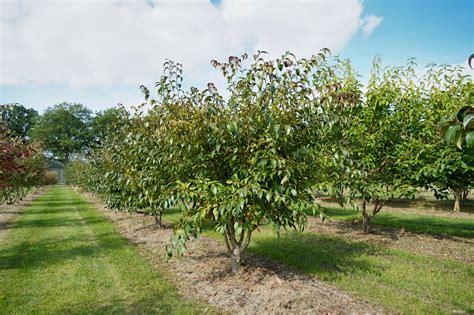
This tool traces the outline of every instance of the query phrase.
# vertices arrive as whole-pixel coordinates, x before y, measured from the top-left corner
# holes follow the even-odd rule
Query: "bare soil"
[[[246,262],[240,270],[238,275],[231,275],[229,268],[229,259],[224,245],[217,241],[206,237],[201,237],[188,243],[188,249],[184,257],[165,260],[165,247],[169,244],[173,229],[169,225],[162,229],[154,229],[153,224],[153,218],[141,215],[110,211],[104,208],[101,202],[90,194],[86,194],[87,198],[113,222],[120,232],[140,249],[161,270],[168,275],[169,280],[177,287],[181,294],[195,298],[215,306],[224,312],[252,314],[256,313],[289,314],[307,314],[311,313],[326,314],[340,314],[383,313],[381,308],[355,297],[319,280],[315,277],[297,272],[288,267],[270,260],[252,255],[246,256]]]
[[[11,225],[14,221],[21,213],[24,210],[35,200],[48,191],[49,187],[40,187],[32,191],[26,196],[21,200],[13,204],[9,205],[6,204],[0,205],[0,241],[4,239],[8,233]]]

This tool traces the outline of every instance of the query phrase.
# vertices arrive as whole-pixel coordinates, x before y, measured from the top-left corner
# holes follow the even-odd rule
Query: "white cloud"
[[[367,35],[380,23],[381,18],[370,16],[364,20],[361,16],[363,9],[361,0],[328,1],[253,1],[223,0],[217,8],[207,0],[159,0],[150,5],[150,1],[110,0],[81,1],[39,0],[0,0],[0,84],[15,85],[56,83],[77,86],[139,85],[159,79],[165,58],[172,59],[184,63],[185,77],[193,82],[215,80],[218,75],[209,64],[210,59],[223,59],[230,55],[264,49],[275,55],[290,50],[300,56],[308,56],[326,46],[338,53],[361,27]]]
[[[373,16],[375,15],[370,15],[366,18],[365,18],[362,29],[365,37],[369,36],[381,23],[383,19],[383,17]]]

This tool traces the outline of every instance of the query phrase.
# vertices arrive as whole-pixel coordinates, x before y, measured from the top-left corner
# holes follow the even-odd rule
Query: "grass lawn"
[[[396,228],[403,228],[408,231],[424,233],[434,235],[445,235],[462,237],[467,238],[474,238],[474,219],[458,218],[452,218],[426,215],[401,213],[392,211],[383,211],[383,209],[371,221],[372,224],[388,226]],[[360,218],[360,217],[357,211],[351,209],[331,208],[326,207],[325,212],[331,219],[340,220],[345,220],[349,221]]]
[[[202,306],[178,296],[174,288],[161,277],[158,271],[153,269],[147,260],[141,256],[135,247],[117,233],[112,224],[107,221],[102,214],[77,194],[66,187],[57,186],[33,203],[15,222],[6,238],[0,244],[0,313],[8,314],[43,313],[74,314],[94,313],[98,314],[109,313],[141,314],[146,313],[170,313],[189,314],[198,313]]]
[[[389,312],[407,314],[451,314],[455,312],[474,313],[474,266],[464,263],[444,258],[422,256],[411,252],[391,249],[360,242],[350,242],[340,238],[321,235],[308,232],[294,232],[282,233],[279,239],[269,227],[263,227],[260,232],[254,233],[249,252],[273,259],[305,273],[311,274],[338,287],[382,306]],[[180,215],[176,210],[164,215],[164,221],[175,222]],[[222,235],[209,229],[203,235],[223,241]]]

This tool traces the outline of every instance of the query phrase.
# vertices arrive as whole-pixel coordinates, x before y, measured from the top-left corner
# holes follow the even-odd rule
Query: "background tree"
[[[89,147],[93,137],[90,126],[92,117],[92,112],[87,108],[81,104],[63,103],[48,108],[38,120],[31,132],[32,140],[41,143],[45,151],[54,157],[65,163],[69,161],[73,154],[81,154]]]
[[[38,112],[31,108],[26,109],[23,105],[16,103],[12,104],[8,104],[0,105],[0,117],[3,124],[12,132],[12,136],[20,138],[24,141],[28,141],[28,135],[35,122],[38,116]]]

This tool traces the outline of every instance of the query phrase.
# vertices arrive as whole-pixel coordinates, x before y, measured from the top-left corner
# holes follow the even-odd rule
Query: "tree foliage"
[[[415,73],[416,62],[412,58],[406,66],[381,68],[381,61],[377,57],[374,62],[372,74],[363,97],[359,103],[352,107],[351,118],[352,124],[342,130],[341,137],[344,141],[350,168],[338,168],[332,178],[331,187],[342,187],[354,197],[360,200],[359,205],[353,204],[361,213],[363,231],[369,232],[371,218],[381,211],[384,203],[396,197],[413,197],[417,188],[422,187],[434,190],[437,197],[442,198],[449,189],[457,196],[463,190],[472,185],[473,177],[472,169],[466,159],[468,155],[447,145],[439,135],[439,126],[448,115],[460,104],[472,102],[472,81],[457,67],[444,66],[440,67],[429,66],[424,74]]]
[[[0,132],[0,204],[5,203],[13,203],[19,199],[22,199],[31,187],[38,186],[43,184],[44,174],[46,165],[42,154],[40,148],[36,145],[24,143],[21,138],[14,137],[9,130],[2,128]]]
[[[105,110],[96,113],[93,117],[90,122],[91,133],[93,138],[92,145],[95,146],[100,146],[107,136],[108,135],[113,133],[116,131],[115,129],[121,121],[121,117],[126,116],[128,111],[123,107],[118,107],[116,108],[109,108]]]
[[[25,141],[29,138],[29,133],[35,122],[38,116],[38,112],[31,108],[27,109],[23,105],[16,103],[8,104],[0,105],[0,115],[1,123],[12,132],[12,136],[17,137]]]
[[[31,131],[32,140],[41,143],[45,151],[62,162],[68,162],[74,154],[82,154],[89,146],[92,139],[90,124],[92,112],[84,106],[80,104],[66,103],[62,103],[51,107],[49,107],[39,119],[37,123]]]

